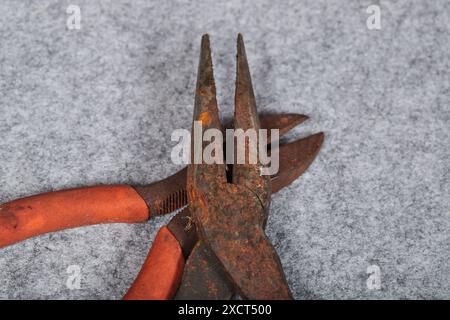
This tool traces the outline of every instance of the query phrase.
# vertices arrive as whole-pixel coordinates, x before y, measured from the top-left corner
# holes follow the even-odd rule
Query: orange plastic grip
[[[104,223],[130,223],[146,221],[149,217],[148,208],[145,202],[132,187],[125,185],[113,185],[109,186],[99,186],[47,193],[9,202],[0,206],[0,248],[37,235],[69,228]]]
[[[177,240],[167,227],[163,227],[159,231],[150,250],[145,262],[139,274],[131,287],[123,299],[126,300],[164,300],[171,299],[175,294],[179,286],[184,268],[185,262],[181,248]]]

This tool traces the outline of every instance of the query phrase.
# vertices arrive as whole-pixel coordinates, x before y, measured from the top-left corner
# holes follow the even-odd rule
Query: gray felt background
[[[170,134],[176,128],[190,128],[200,40],[202,33],[211,34],[219,102],[225,117],[232,114],[235,67],[235,39],[238,32],[243,32],[260,111],[305,113],[311,117],[310,121],[293,132],[289,139],[320,131],[327,133],[323,151],[307,172],[291,186],[274,196],[267,232],[279,253],[292,291],[297,299],[450,298],[450,147],[450,4],[447,0],[422,1],[195,1],[81,1],[29,1],[1,0],[0,13],[0,202],[42,192],[86,185],[117,183],[140,184],[163,178],[179,169],[170,161]],[[7,248],[0,251],[0,298],[67,299],[118,299],[124,294],[137,274],[157,231],[171,217],[163,217],[145,224],[96,226],[41,236]],[[381,5],[382,29],[374,32],[366,28],[366,7],[373,3]],[[81,30],[68,30],[66,8],[70,4],[80,5],[82,15]],[[69,265],[81,266],[81,290],[71,290],[66,287]],[[381,269],[381,290],[369,290],[367,268],[375,264]]]

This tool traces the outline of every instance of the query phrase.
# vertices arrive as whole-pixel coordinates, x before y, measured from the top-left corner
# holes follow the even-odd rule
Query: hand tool
[[[120,222],[128,223],[143,222],[154,216],[168,213],[187,206],[189,197],[189,206],[174,216],[170,223],[159,231],[140,273],[124,298],[129,299],[168,299],[173,297],[180,286],[176,298],[182,298],[191,292],[192,296],[186,298],[229,298],[236,290],[245,298],[289,298],[290,294],[277,257],[263,233],[267,219],[270,191],[276,192],[293,181],[306,170],[316,156],[323,142],[323,134],[319,133],[293,142],[280,147],[280,170],[275,176],[262,178],[256,175],[256,166],[237,166],[233,171],[233,181],[236,185],[230,184],[225,189],[234,188],[243,194],[239,198],[227,197],[226,203],[236,202],[235,206],[243,205],[244,209],[235,207],[236,212],[242,211],[246,213],[241,222],[248,218],[258,222],[256,229],[241,230],[227,220],[229,231],[245,234],[247,238],[262,245],[265,253],[270,252],[271,259],[263,259],[259,256],[253,263],[265,262],[255,269],[260,277],[266,274],[274,277],[271,288],[276,290],[271,294],[258,294],[261,287],[249,285],[253,280],[246,278],[242,266],[228,266],[234,255],[223,254],[224,247],[217,247],[217,240],[211,234],[217,226],[203,225],[202,211],[203,188],[197,188],[199,168],[206,168],[204,172],[209,173],[221,166],[195,167],[185,168],[165,179],[146,186],[133,187],[124,185],[100,186],[48,193],[14,201],[0,206],[0,248],[39,234],[93,224]],[[238,48],[238,74],[236,102],[235,128],[279,128],[281,136],[308,118],[306,116],[294,114],[257,116],[252,87],[241,36]],[[202,46],[196,95],[195,120],[202,108],[215,117],[214,127],[219,128],[217,104],[207,105],[202,93],[210,89],[215,102],[215,91],[208,36],[202,37]],[[191,268],[204,257],[205,266],[210,271],[203,273],[205,282],[189,285],[196,277]],[[212,186],[215,191],[208,196],[220,202],[222,198],[216,194],[219,184],[215,179],[203,186]],[[269,273],[260,272],[266,266],[270,267]],[[234,248],[228,240],[223,244]],[[250,234],[256,230],[257,239]],[[222,166],[218,175],[223,178]],[[207,275],[219,275],[216,279]],[[221,292],[214,287],[224,288]],[[187,184],[191,190],[188,196]],[[254,201],[242,200],[246,197]],[[179,285],[183,274],[183,284]],[[246,256],[251,260],[256,257]],[[229,123],[226,128],[234,126]]]

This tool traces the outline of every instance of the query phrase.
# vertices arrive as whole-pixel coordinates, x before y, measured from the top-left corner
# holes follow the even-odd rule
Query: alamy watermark
[[[269,130],[265,129],[256,130],[252,129],[245,130],[241,129],[225,129],[225,140],[222,131],[214,128],[203,130],[202,121],[195,121],[193,127],[192,133],[193,137],[191,137],[191,131],[184,129],[178,129],[173,131],[171,137],[171,141],[178,142],[173,148],[171,154],[171,160],[176,164],[253,164],[260,164],[260,175],[275,175],[279,169],[279,129],[271,129],[269,134]],[[267,146],[270,142],[271,147],[269,152]],[[224,151],[224,143],[225,145],[225,154]]]
[[[377,265],[370,265],[369,267],[368,265],[366,272],[369,276],[366,282],[367,288],[370,290],[380,290],[381,288],[381,270],[379,266]]]
[[[366,12],[369,16],[366,21],[366,25],[369,30],[381,30],[381,9],[379,5],[371,5],[367,7]]]
[[[66,25],[69,30],[80,30],[81,28],[81,10],[79,6],[71,4],[66,8],[66,12],[68,15],[68,17],[66,21]]]
[[[77,290],[81,289],[81,267],[78,265],[71,265],[67,267],[66,272],[69,275],[66,281],[66,287],[70,290]]]

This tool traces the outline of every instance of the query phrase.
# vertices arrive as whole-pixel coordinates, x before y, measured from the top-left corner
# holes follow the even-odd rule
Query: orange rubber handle
[[[145,202],[132,187],[125,185],[114,185],[110,186],[99,186],[47,193],[9,202],[0,206],[0,248],[38,235],[70,228],[103,223],[124,223],[145,222],[149,217],[148,207]]]
[[[175,294],[179,286],[184,268],[185,262],[181,247],[178,241],[167,227],[163,227],[159,231],[139,274],[131,287],[123,299],[126,300],[164,300],[171,299]]]

